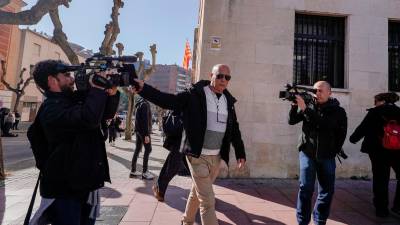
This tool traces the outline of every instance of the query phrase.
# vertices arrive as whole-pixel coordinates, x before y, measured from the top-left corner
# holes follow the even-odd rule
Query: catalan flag
[[[192,57],[190,46],[189,41],[188,43],[188,39],[186,42],[184,55],[183,62],[183,69],[184,67],[187,71],[189,67],[189,63]]]

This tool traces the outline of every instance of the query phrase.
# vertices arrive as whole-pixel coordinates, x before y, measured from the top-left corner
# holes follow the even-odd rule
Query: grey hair
[[[219,73],[219,69],[224,66],[228,68],[229,70],[229,66],[225,64],[217,64],[213,66],[212,70],[212,74],[217,75]]]
[[[325,81],[317,81],[316,84],[319,83],[327,87],[330,92],[331,90],[331,86],[329,82]]]

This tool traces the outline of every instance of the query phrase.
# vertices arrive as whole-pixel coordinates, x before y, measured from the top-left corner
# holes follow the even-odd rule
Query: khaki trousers
[[[191,174],[192,178],[192,186],[186,205],[185,213],[184,213],[182,221],[184,225],[191,225],[194,223],[196,214],[198,209],[200,208],[200,214],[202,222],[202,225],[218,225],[218,221],[216,216],[215,207],[215,196],[212,185],[218,175],[220,166],[220,155],[211,156],[207,155],[202,155],[198,158],[187,156],[186,157]]]

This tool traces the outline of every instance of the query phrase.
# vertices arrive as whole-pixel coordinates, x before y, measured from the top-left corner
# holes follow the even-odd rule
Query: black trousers
[[[373,178],[373,192],[374,196],[373,199],[374,205],[377,210],[387,210],[389,203],[389,192],[388,188],[390,177],[390,167],[395,171],[397,183],[396,187],[395,196],[393,203],[393,208],[400,208],[400,151],[390,151],[385,149],[381,149],[380,151],[369,153],[370,161],[371,159]]]
[[[109,128],[109,143],[114,142],[115,142],[116,136],[116,132],[117,132],[115,128]]]
[[[136,146],[132,160],[132,164],[131,171],[134,172],[136,171],[136,167],[137,161],[138,156],[144,144],[144,146],[145,150],[143,158],[143,173],[147,172],[148,166],[148,162],[149,156],[152,150],[151,143],[151,139],[149,143],[145,144],[144,143],[144,136],[140,135],[137,131],[136,133]]]
[[[56,199],[52,204],[45,212],[49,219],[53,225],[95,225],[95,219],[89,218],[91,210],[91,206],[84,201],[73,199],[68,198],[62,199]]]
[[[178,151],[170,151],[170,152],[167,157],[160,172],[159,176],[157,180],[157,184],[160,192],[163,194],[165,194],[167,188],[169,183],[173,178],[176,174],[177,175],[180,170],[182,170],[183,165],[184,155]]]

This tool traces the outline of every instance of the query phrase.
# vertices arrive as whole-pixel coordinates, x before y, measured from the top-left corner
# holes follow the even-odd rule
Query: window
[[[41,50],[41,46],[38,44],[34,43],[33,46],[33,56],[40,57]]]
[[[344,72],[345,18],[340,17],[317,16],[300,14],[296,13],[295,19],[294,68],[294,74],[293,83],[303,85],[313,85],[316,81],[321,80],[327,81],[335,88],[344,88]]]
[[[396,92],[400,91],[400,22],[394,22],[390,21],[389,24],[389,35],[388,39],[389,41],[388,45],[389,65],[389,90],[392,91],[396,91]]]

